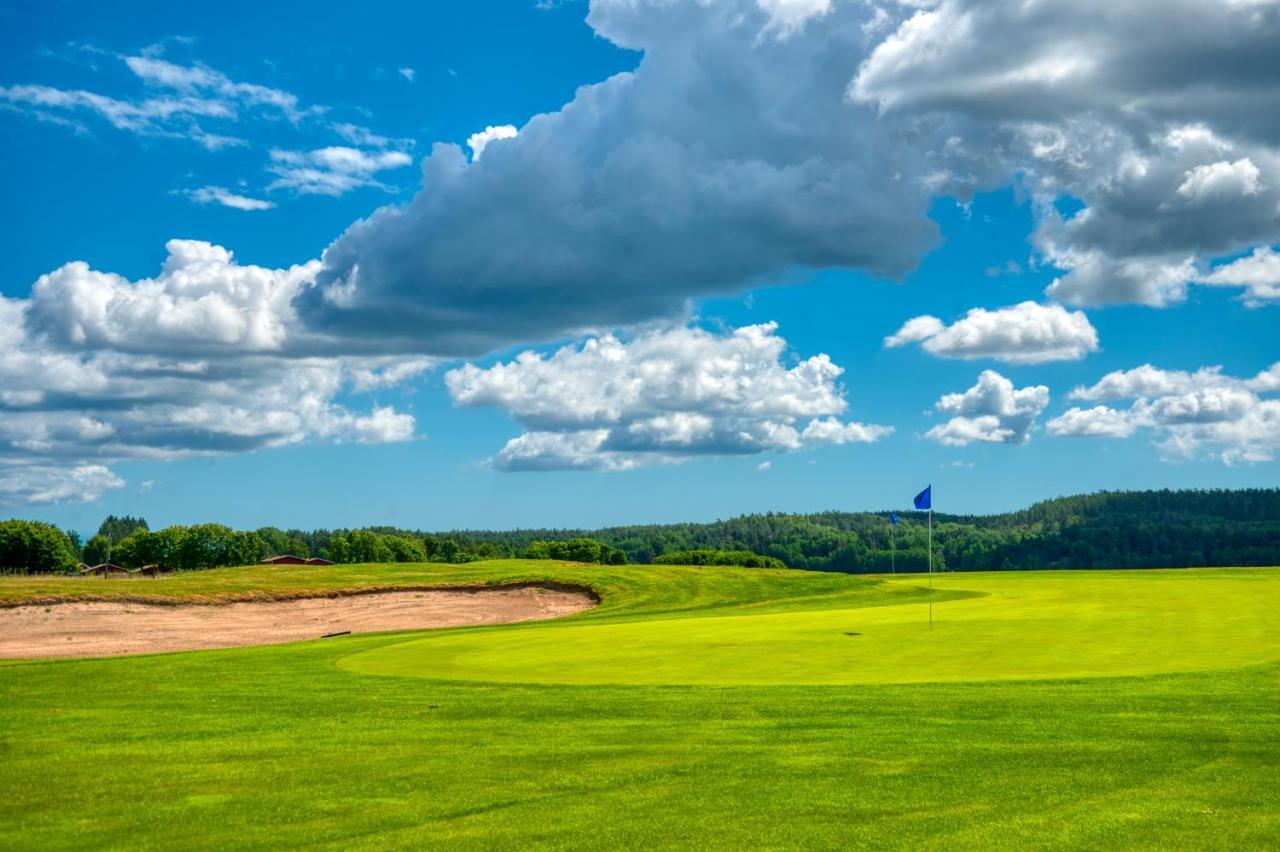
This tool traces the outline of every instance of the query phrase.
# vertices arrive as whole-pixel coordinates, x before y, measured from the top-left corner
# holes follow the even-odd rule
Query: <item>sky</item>
[[[153,527],[216,520],[239,528],[390,525],[433,530],[714,520],[747,512],[898,509],[930,482],[939,511],[983,513],[1098,489],[1273,487],[1280,467],[1280,1],[1092,0],[626,0],[371,4],[360,14],[321,3],[225,3],[213,8],[0,0],[0,179],[5,251],[0,252],[0,513],[92,532],[106,514],[144,515]]]

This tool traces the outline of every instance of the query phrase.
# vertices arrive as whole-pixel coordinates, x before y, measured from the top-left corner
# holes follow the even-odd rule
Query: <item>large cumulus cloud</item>
[[[421,357],[320,357],[294,346],[295,319],[289,301],[312,267],[272,270],[238,265],[228,251],[205,243],[174,240],[160,275],[135,282],[73,262],[38,280],[29,298],[0,300],[0,503],[30,503],[93,498],[125,482],[110,466],[130,459],[165,459],[262,449],[311,440],[375,443],[408,440],[416,430],[413,416],[373,401],[361,412],[339,397],[370,393],[405,381],[431,365]]]
[[[706,3],[593,2],[588,21],[601,36],[644,53],[635,70],[583,88],[559,111],[533,117],[515,134],[486,136],[482,157],[469,158],[459,145],[437,144],[423,163],[423,188],[407,206],[384,208],[353,226],[326,251],[317,286],[299,296],[298,310],[316,330],[376,348],[472,355],[509,344],[549,339],[592,327],[609,327],[678,314],[687,299],[783,278],[794,268],[855,267],[891,277],[907,272],[936,240],[936,228],[926,216],[930,196],[922,163],[911,147],[885,133],[872,106],[849,101],[845,91],[867,49],[867,10],[859,4]]]
[[[887,118],[916,119],[931,133],[939,187],[959,194],[1002,183],[1018,173],[1036,195],[1042,219],[1035,241],[1042,255],[1064,273],[1048,290],[1052,297],[1079,306],[1127,302],[1159,306],[1182,299],[1213,257],[1280,241],[1280,58],[1280,4],[1267,0],[1134,0],[1119,4],[1096,0],[946,0],[906,16],[865,61],[850,89],[853,99],[878,105]],[[1082,210],[1061,216],[1053,203],[1065,195],[1085,202]],[[1250,305],[1260,305],[1274,290],[1251,283]]]

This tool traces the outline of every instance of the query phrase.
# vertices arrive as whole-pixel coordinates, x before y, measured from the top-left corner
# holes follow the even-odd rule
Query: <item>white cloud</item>
[[[831,0],[756,0],[757,5],[767,14],[769,19],[764,31],[777,33],[779,37],[788,37],[799,30],[811,19],[824,16],[831,11]]]
[[[635,69],[578,89],[564,108],[520,121],[517,136],[495,140],[485,130],[463,145],[436,144],[422,162],[423,186],[410,203],[386,207],[356,224],[327,249],[317,289],[302,296],[297,307],[308,323],[392,351],[464,357],[651,321],[678,322],[690,298],[727,293],[810,269],[851,266],[878,276],[903,276],[937,240],[937,227],[928,217],[931,191],[922,178],[930,169],[927,153],[904,140],[873,106],[849,101],[845,92],[869,46],[861,28],[873,11],[858,3],[772,3],[767,11],[751,0],[710,3],[595,0],[587,22],[602,38],[642,53]],[[359,288],[334,300],[328,291],[347,289],[357,269]]]
[[[1198,279],[1202,283],[1219,286],[1246,287],[1244,297],[1247,306],[1256,307],[1280,301],[1280,254],[1269,247],[1259,247],[1249,255],[1216,267]]]
[[[482,131],[475,133],[468,137],[467,144],[472,152],[472,161],[479,159],[484,149],[493,141],[514,138],[519,134],[516,127],[512,125],[500,125],[496,126],[490,125]]]
[[[0,503],[24,503],[92,498],[123,484],[110,466],[133,459],[161,460],[255,450],[308,441],[354,441],[368,443],[409,440],[416,430],[413,416],[376,404],[367,415],[335,401],[339,394],[392,387],[422,373],[432,362],[420,357],[323,357],[312,353],[306,337],[297,338],[289,299],[310,277],[309,267],[274,270],[236,264],[228,251],[205,243],[172,240],[169,258],[158,277],[133,282],[74,263],[40,278],[29,299],[0,299]]]
[[[235,193],[223,187],[217,186],[205,186],[199,188],[188,190],[184,194],[194,201],[201,204],[216,204],[244,211],[256,211],[272,209],[276,207],[275,202],[249,197]]]
[[[38,465],[11,466],[0,461],[0,505],[58,503],[96,500],[106,492],[123,487],[126,483],[104,465],[84,464],[71,467]]]
[[[886,437],[894,431],[892,427],[854,423],[842,423],[834,417],[811,420],[801,434],[801,440],[807,444],[871,443]]]
[[[1205,165],[1198,165],[1185,173],[1185,179],[1177,190],[1178,194],[1193,200],[1199,200],[1216,197],[1251,196],[1261,192],[1260,169],[1247,157],[1232,162],[1222,161]]]
[[[907,320],[896,333],[884,339],[884,345],[891,348],[925,340],[936,335],[945,328],[945,324],[935,316],[923,315]]]
[[[1100,405],[1088,409],[1074,408],[1070,409],[1062,415],[1049,421],[1046,426],[1050,434],[1057,436],[1078,436],[1123,438],[1132,435],[1139,425],[1128,413]]]
[[[313,278],[319,264],[312,263],[281,270],[238,265],[229,251],[202,241],[172,240],[167,243],[168,257],[158,277],[131,282],[115,274],[95,271],[83,262],[73,262],[40,277],[34,285],[26,313],[33,329],[64,345],[153,353],[231,348],[238,352],[281,350],[294,317],[291,303],[300,288]]]
[[[179,65],[154,56],[137,55],[118,57],[143,85],[146,94],[130,98],[113,97],[79,89],[63,89],[42,85],[0,86],[0,100],[36,115],[88,113],[95,114],[116,128],[143,136],[189,139],[210,150],[244,144],[242,139],[207,130],[204,123],[235,124],[250,114],[263,113],[270,117],[282,117],[294,124],[324,111],[323,107],[301,107],[296,96],[282,90],[255,84],[235,81],[220,72],[203,65]]]
[[[1280,132],[1267,118],[1280,110],[1280,66],[1273,62],[1280,26],[1273,4],[1205,3],[1198,0],[1132,0],[1115,7],[1099,0],[943,0],[918,13],[896,15],[895,25],[862,64],[849,89],[853,101],[877,105],[884,121],[900,120],[932,150],[938,189],[962,197],[1016,180],[1031,193],[1040,222],[1033,242],[1041,258],[1064,273],[1048,290],[1052,297],[1072,305],[1135,303],[1158,307],[1181,301],[1199,278],[1196,271],[1217,257],[1280,242]],[[1055,201],[1065,197],[1084,207],[1066,218],[1055,211]]]
[[[413,82],[416,74],[415,69],[408,67],[402,67],[397,69],[398,73],[409,82]]]
[[[764,461],[756,465],[756,470],[762,472],[766,472],[772,469],[772,461]]]
[[[329,146],[309,151],[297,151],[274,149],[270,152],[271,163],[268,170],[277,176],[268,186],[268,190],[289,189],[299,194],[339,196],[357,188],[368,186],[393,191],[374,176],[380,172],[401,168],[412,164],[411,155],[399,150],[367,150],[343,146]]]
[[[1011,381],[994,371],[987,370],[980,375],[976,384],[965,392],[944,395],[935,405],[937,411],[952,416],[947,422],[929,430],[925,436],[948,446],[963,446],[973,442],[1004,443],[1026,443],[1034,426],[1035,420],[1049,403],[1049,392],[1046,386],[1031,386],[1016,390]]]
[[[875,441],[892,431],[885,427],[842,422],[836,418],[847,406],[837,380],[843,371],[822,354],[788,367],[781,362],[787,345],[772,323],[740,328],[725,336],[690,327],[647,332],[626,343],[612,336],[589,339],[579,346],[566,346],[548,357],[531,352],[484,369],[469,364],[446,373],[445,380],[456,405],[504,408],[527,429],[500,452],[494,462],[503,469],[623,469],[705,455],[748,454],[814,445]]]
[[[1041,237],[1045,255],[1052,265],[1067,271],[1065,275],[1054,280],[1045,291],[1047,295],[1072,305],[1081,306],[1133,303],[1154,307],[1164,307],[1185,300],[1189,284],[1197,278],[1194,256],[1166,256],[1116,259],[1101,251],[1061,248],[1048,237],[1050,226],[1042,226]]]
[[[926,351],[939,357],[968,359],[989,358],[999,361],[1025,364],[1081,359],[1098,348],[1098,334],[1083,311],[1070,312],[1057,305],[1043,305],[1028,301],[1014,306],[989,311],[982,308],[971,309],[965,317],[948,326],[933,316],[920,316],[907,321],[897,333],[884,339],[885,346],[892,347],[920,341]]]
[[[369,444],[387,443],[407,441],[413,439],[415,428],[415,419],[412,415],[396,412],[392,407],[375,406],[369,415],[356,417],[352,422],[352,428],[359,442]]]
[[[1049,432],[1058,435],[1124,438],[1144,429],[1156,436],[1158,449],[1165,459],[1188,459],[1211,453],[1227,464],[1272,460],[1280,449],[1280,400],[1261,396],[1280,392],[1280,362],[1248,379],[1225,375],[1220,367],[1207,367],[1193,372],[1161,370],[1150,365],[1111,373],[1089,388],[1077,388],[1070,396],[1087,400],[1132,400],[1128,409],[1121,410],[1102,405],[1089,409],[1073,408],[1048,423]]]
[[[1092,386],[1077,388],[1070,393],[1071,398],[1093,401],[1165,396],[1184,393],[1207,387],[1218,387],[1228,384],[1232,381],[1223,376],[1220,367],[1203,368],[1193,373],[1182,371],[1166,371],[1147,364],[1125,371],[1114,371],[1106,375]]]

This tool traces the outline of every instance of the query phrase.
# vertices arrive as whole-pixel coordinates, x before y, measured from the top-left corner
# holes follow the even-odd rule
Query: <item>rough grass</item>
[[[1008,848],[1030,846],[1264,848],[1280,845],[1280,666],[1264,664],[1186,674],[950,683],[805,686],[538,685],[369,675],[338,666],[381,648],[405,647],[405,634],[380,634],[280,646],[127,658],[0,665],[0,848],[419,847],[611,846]],[[507,562],[486,565],[317,569],[243,569],[153,581],[166,595],[291,594],[300,589],[547,580],[592,584],[604,598],[600,608],[557,623],[442,632],[425,642],[516,635],[541,644],[575,632],[657,624],[671,634],[716,618],[882,618],[894,610],[922,617],[922,592],[905,584],[836,576],[723,569],[596,568]],[[959,613],[1006,593],[1010,607],[1048,585],[1063,589],[1058,604],[1039,597],[1042,611],[1071,604],[1071,582],[1102,584],[1153,626],[1170,614],[1153,605],[1144,583],[1250,582],[1258,598],[1275,603],[1280,574],[1197,571],[1126,575],[1016,575],[1022,592],[985,589],[986,597],[965,596],[971,575],[940,578],[936,627],[961,621]],[[1228,637],[1241,597],[1199,609],[1198,628]],[[118,581],[57,579],[62,594],[93,593]],[[7,600],[47,593],[17,591],[4,581]],[[991,616],[972,620],[973,630],[989,630]],[[767,647],[748,654],[767,669]]]

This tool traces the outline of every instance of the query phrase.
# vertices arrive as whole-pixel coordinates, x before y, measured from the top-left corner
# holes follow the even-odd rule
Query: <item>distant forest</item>
[[[1129,568],[1231,566],[1280,566],[1280,489],[1106,492],[1047,500],[1015,513],[984,515],[933,514],[934,570],[1018,570],[1064,568]],[[488,543],[506,552],[517,552],[529,540],[577,537],[589,537],[622,551],[631,562],[647,563],[668,552],[686,550],[748,551],[777,559],[790,568],[853,573],[883,573],[891,570],[918,571],[927,569],[927,518],[924,512],[898,512],[901,522],[891,531],[888,512],[829,512],[802,515],[775,513],[751,515],[710,523],[626,526],[589,530],[456,531],[443,534],[464,548]]]
[[[154,562],[183,570],[243,563],[279,554],[320,557],[338,562],[457,562],[506,557],[552,558],[579,561],[648,563],[681,559],[714,565],[726,559],[742,564],[852,573],[926,570],[928,537],[925,512],[900,512],[901,523],[891,527],[888,512],[829,512],[810,514],[754,514],[711,523],[622,526],[592,530],[558,529],[429,532],[382,527],[353,530],[282,530],[270,527],[238,532],[216,523],[151,531],[143,519],[108,517],[97,534],[82,546],[77,535],[20,520],[0,523],[0,569],[27,571],[62,570],[83,562],[114,561],[131,568]],[[1280,566],[1280,489],[1108,492],[1048,500],[1017,512],[994,515],[933,515],[934,570],[1002,570],[1232,566]]]

